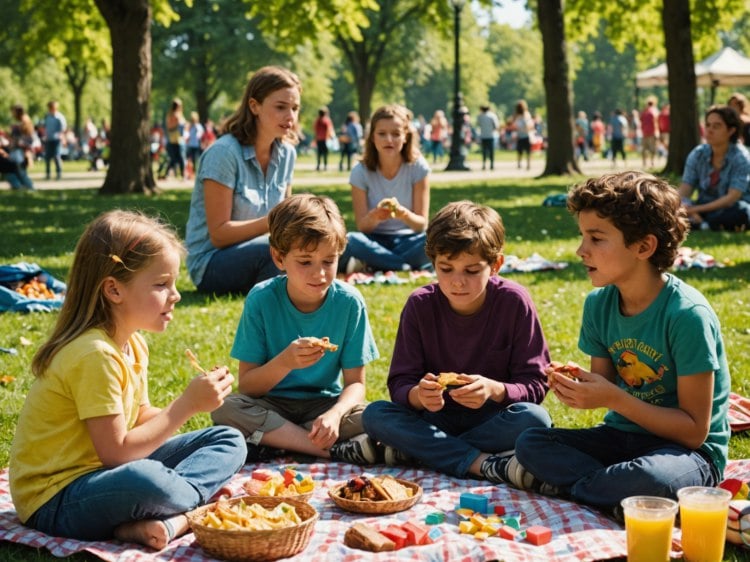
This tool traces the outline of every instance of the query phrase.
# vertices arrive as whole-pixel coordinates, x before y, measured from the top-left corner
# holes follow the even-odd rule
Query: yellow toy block
[[[487,532],[482,531],[474,533],[474,537],[478,540],[483,540],[487,539],[489,535]]]
[[[470,521],[461,521],[459,524],[459,532],[463,534],[475,534],[480,529]]]

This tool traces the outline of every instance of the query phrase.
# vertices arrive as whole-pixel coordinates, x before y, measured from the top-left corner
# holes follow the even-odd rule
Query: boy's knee
[[[362,413],[361,418],[362,424],[366,432],[368,433],[383,421],[384,411],[391,403],[386,401],[381,400],[368,404],[364,411]]]

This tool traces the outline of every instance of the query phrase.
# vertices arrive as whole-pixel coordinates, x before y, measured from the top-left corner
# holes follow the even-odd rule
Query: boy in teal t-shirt
[[[568,208],[577,217],[582,240],[577,251],[596,290],[586,298],[578,347],[591,356],[590,372],[580,367],[572,379],[551,368],[547,370],[551,389],[565,405],[580,409],[608,408],[603,424],[587,429],[535,428],[524,431],[517,440],[515,454],[505,467],[506,480],[518,487],[566,497],[622,517],[620,500],[637,494],[676,498],[677,489],[688,486],[715,486],[721,481],[727,461],[730,430],[727,418],[730,378],[719,320],[702,293],[668,273],[689,226],[676,190],[664,181],[644,173],[627,172],[594,178],[574,188],[569,195]]]
[[[269,212],[271,255],[276,265],[286,273],[257,285],[248,294],[231,353],[239,362],[239,393],[230,395],[222,406],[211,414],[214,422],[240,429],[248,440],[248,461],[264,460],[291,451],[357,464],[373,464],[377,459],[377,450],[362,428],[361,414],[365,406],[365,365],[379,356],[369,323],[364,301],[360,293],[349,285],[336,280],[338,259],[346,244],[346,228],[335,203],[329,198],[300,193],[285,200]]]

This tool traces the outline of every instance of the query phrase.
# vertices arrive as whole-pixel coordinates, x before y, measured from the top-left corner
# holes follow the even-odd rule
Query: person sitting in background
[[[742,123],[736,111],[727,105],[716,105],[709,108],[705,116],[705,135],[706,143],[695,147],[688,156],[679,191],[691,225],[695,228],[717,230],[743,231],[750,226],[750,155],[745,147],[738,142]],[[697,190],[697,199],[693,202],[692,195]]]
[[[375,271],[421,269],[429,262],[424,250],[425,231],[428,220],[430,194],[428,180],[429,166],[419,151],[419,140],[411,124],[411,114],[404,106],[388,105],[376,110],[372,117],[362,160],[354,167],[350,175],[351,191],[355,222],[359,232],[349,232],[347,249],[341,259],[342,266],[349,273],[368,267]]]
[[[734,93],[728,100],[727,105],[735,110],[738,114],[742,123],[740,131],[740,141],[747,146],[750,145],[750,104],[746,96],[740,93]]]

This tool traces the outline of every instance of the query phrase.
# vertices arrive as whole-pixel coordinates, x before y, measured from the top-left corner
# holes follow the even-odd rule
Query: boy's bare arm
[[[252,397],[259,397],[266,394],[294,369],[302,369],[314,364],[324,355],[325,350],[311,341],[307,338],[298,338],[290,343],[283,351],[264,364],[251,363],[240,361],[239,368],[239,378],[238,391]]]

